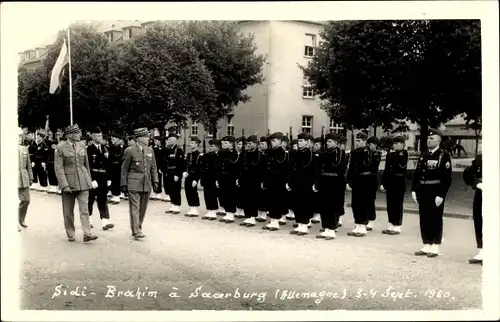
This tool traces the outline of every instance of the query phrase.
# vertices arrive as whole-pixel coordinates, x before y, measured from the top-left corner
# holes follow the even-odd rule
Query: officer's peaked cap
[[[368,138],[367,142],[368,144],[373,143],[377,145],[379,145],[380,141],[376,136],[372,136]]]
[[[401,135],[397,135],[399,136],[395,136],[392,140],[393,143],[399,142],[400,143],[405,143],[406,139],[405,136]]]
[[[443,136],[442,132],[441,132],[438,130],[434,128],[430,128],[428,134],[428,136],[437,135],[441,137]]]
[[[340,136],[336,133],[327,133],[325,136],[325,141],[330,139],[334,141],[340,141]]]
[[[284,134],[280,132],[276,132],[272,134],[269,138],[270,140],[274,139],[283,140],[284,135],[282,135]]]
[[[223,136],[225,137],[221,138],[221,141],[225,141],[233,143],[235,142],[235,138],[233,136],[229,135],[226,135],[228,136]]]
[[[256,135],[250,135],[247,139],[246,137],[246,142],[252,142],[256,143],[259,142],[259,141]]]

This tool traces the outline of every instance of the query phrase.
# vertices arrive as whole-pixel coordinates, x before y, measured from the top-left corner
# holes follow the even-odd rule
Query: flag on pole
[[[52,70],[51,75],[49,94],[54,94],[56,90],[60,87],[63,74],[63,69],[66,64],[68,64],[69,59],[68,56],[68,49],[66,45],[66,41],[64,40],[60,53]]]

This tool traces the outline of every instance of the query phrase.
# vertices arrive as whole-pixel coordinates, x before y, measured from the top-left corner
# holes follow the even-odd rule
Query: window
[[[312,34],[306,34],[305,44],[304,51],[304,56],[307,57],[313,57],[315,52],[316,44],[316,35]]]
[[[193,122],[191,126],[191,135],[193,136],[197,136],[198,134],[198,126],[197,122]]]
[[[132,29],[130,28],[126,29],[124,31],[124,39],[126,40],[131,38],[132,36]]]
[[[309,80],[305,75],[303,78],[303,92],[302,94],[303,98],[313,98],[314,96],[314,92],[312,88],[312,86]]]
[[[313,117],[311,116],[303,116],[302,119],[302,132],[305,133],[310,134],[312,133]]]
[[[334,123],[334,120],[332,119],[330,119],[330,127],[329,125],[330,131],[331,133],[335,133],[343,135],[344,133],[344,128],[342,124]]]
[[[226,129],[227,127],[227,135],[235,136],[234,135],[234,125],[232,124],[227,124]]]

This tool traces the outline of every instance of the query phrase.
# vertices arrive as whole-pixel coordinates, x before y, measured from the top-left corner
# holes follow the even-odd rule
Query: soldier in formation
[[[186,169],[183,174],[184,180],[185,193],[188,204],[190,208],[186,215],[186,216],[191,217],[196,217],[200,215],[198,210],[200,203],[198,192],[198,186],[201,176],[202,166],[201,162],[203,154],[199,150],[199,146],[201,142],[198,137],[195,136],[190,138],[190,150],[186,156]]]
[[[481,145],[478,146],[479,153],[469,166],[464,170],[463,177],[464,180],[467,185],[472,187],[475,191],[472,210],[473,210],[473,218],[476,241],[478,252],[474,257],[469,260],[470,264],[483,264],[483,238],[482,229],[483,225],[482,210],[482,191],[483,187],[482,178],[482,156]]]

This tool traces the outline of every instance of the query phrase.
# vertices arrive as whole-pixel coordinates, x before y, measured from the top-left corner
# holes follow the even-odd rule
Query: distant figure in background
[[[34,154],[34,162],[32,162],[32,166],[34,166],[36,176],[39,184],[40,184],[39,191],[46,191],[48,186],[46,168],[49,149],[44,139],[46,134],[43,132],[38,132],[36,135],[36,140],[35,142],[36,150]]]
[[[311,223],[315,224],[320,223],[321,219],[321,201],[319,197],[319,193],[314,191],[313,196],[313,200],[312,204],[314,215],[312,219],[311,218]],[[314,138],[314,144],[312,150],[316,158],[319,158],[319,156],[322,151],[322,138],[320,137],[316,137],[318,138]]]
[[[162,183],[163,181],[163,174],[161,168],[164,163],[165,155],[165,149],[162,144],[162,140],[160,136],[154,136],[153,143],[152,147],[155,154],[155,157],[157,164],[159,183],[158,189],[153,191],[151,195],[151,200],[164,200],[167,198],[162,195],[163,187]]]
[[[58,187],[58,183],[57,178],[55,172],[55,151],[58,144],[58,140],[52,140],[48,142],[49,146],[47,157],[47,165],[46,167],[49,186],[47,192],[50,193],[54,193],[54,194],[59,192]]]
[[[371,162],[369,166],[369,176],[368,174],[370,188],[369,189],[370,197],[367,204],[368,210],[368,220],[366,226],[367,231],[372,231],[374,227],[374,223],[376,219],[376,209],[375,204],[376,198],[376,194],[378,190],[378,173],[379,167],[381,160],[381,154],[379,150],[378,151],[379,140],[377,137],[373,136],[367,139],[368,146],[372,153]]]
[[[473,217],[475,234],[478,251],[478,254],[468,261],[471,264],[483,264],[483,236],[482,229],[483,225],[482,208],[482,192],[483,188],[482,177],[482,159],[481,144],[478,147],[478,154],[469,166],[463,171],[463,178],[466,184],[472,187],[475,191],[473,203]]]
[[[121,168],[122,160],[125,148],[122,143],[123,136],[116,132],[111,132],[111,143],[108,150],[109,150],[108,172],[111,182],[110,190],[111,194],[110,202],[113,204],[119,204],[121,195],[120,186]]]
[[[345,213],[345,194],[346,186],[345,181],[343,187],[340,187],[340,189],[338,193],[341,195],[342,201],[342,208],[340,211],[337,227],[342,227],[343,223],[343,217]],[[344,173],[347,173],[347,169],[349,164],[350,158],[350,153],[347,152],[346,149],[347,138],[344,136],[340,136],[338,140],[339,145],[340,149],[344,151],[345,152],[346,160],[345,166]]]
[[[235,220],[236,204],[237,200],[236,196],[237,192],[236,180],[238,175],[240,160],[240,156],[234,149],[235,138],[232,136],[226,136],[221,139],[221,149],[218,155],[218,169],[216,186],[220,187],[220,203],[227,214],[219,221],[227,223],[233,223]]]
[[[201,219],[214,220],[217,218],[217,213],[216,213],[219,208],[218,197],[218,190],[216,186],[217,174],[217,169],[218,165],[217,160],[217,153],[219,149],[219,143],[217,139],[211,139],[208,143],[208,153],[205,153],[202,158],[202,169],[201,182],[203,189],[205,204],[207,212]]]
[[[174,133],[170,133],[167,140],[167,144],[165,152],[165,162],[162,168],[165,192],[169,195],[172,206],[165,213],[180,214],[181,198],[181,187],[182,177],[185,167],[185,162],[184,151],[177,145],[177,135]]]
[[[292,192],[288,191],[286,191],[285,199],[287,200],[288,214],[287,212],[286,219],[289,220],[295,220],[295,215],[292,208]],[[298,149],[298,141],[297,139],[293,139],[290,143],[290,149],[288,152],[288,156],[287,160],[288,160],[292,159],[294,154],[295,154]]]
[[[241,170],[245,148],[244,150],[245,137],[241,136],[236,139],[235,149],[239,157],[238,159],[237,170],[238,174]],[[237,189],[236,187],[237,191],[236,197],[237,199],[236,205],[237,203],[237,209],[235,215],[236,218],[245,218],[244,212],[243,209],[243,198],[244,200],[243,191],[238,185]]]
[[[258,198],[259,202],[258,215],[256,218],[256,221],[261,222],[266,222],[269,209],[270,201],[270,197],[267,191],[265,191],[263,187]],[[259,140],[259,149],[263,154],[267,156],[269,152],[269,140],[267,136],[262,136]]]
[[[18,231],[21,231],[21,227],[27,228],[28,227],[25,223],[28,207],[30,203],[30,195],[29,188],[33,182],[33,175],[29,153],[27,143],[29,142],[25,142],[22,132],[19,133],[18,150],[18,162],[19,167],[18,169],[19,173],[18,194],[19,199],[18,216]]]

